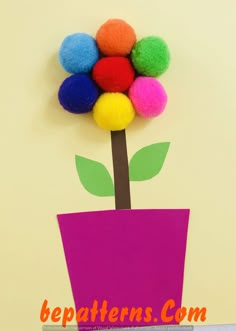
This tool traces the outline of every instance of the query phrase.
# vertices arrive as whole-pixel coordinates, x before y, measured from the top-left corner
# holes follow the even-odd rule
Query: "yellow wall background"
[[[169,153],[162,171],[154,180],[132,184],[132,208],[191,208],[183,302],[185,306],[204,306],[208,307],[207,324],[236,322],[235,304],[236,286],[236,214],[235,210],[236,182],[236,128],[236,97],[235,88],[236,66],[236,2],[232,0],[177,0],[122,0],[118,1],[98,0],[39,0],[2,0],[0,13],[1,55],[0,82],[1,86],[0,109],[1,114],[0,129],[1,170],[0,175],[1,211],[1,229],[0,234],[1,256],[1,330],[40,330],[39,312],[43,301],[47,297],[51,306],[71,306],[73,301],[56,217],[56,213],[109,209],[114,209],[113,198],[96,198],[83,189],[76,174],[74,159],[76,153],[102,162],[111,170],[111,151],[109,134],[96,127],[90,116],[76,116],[62,111],[57,102],[57,89],[67,74],[59,67],[56,54],[63,38],[70,33],[86,32],[94,35],[101,24],[110,17],[124,18],[135,28],[139,38],[150,34],[162,36],[169,44],[172,55],[172,62],[169,70],[160,78],[169,93],[169,103],[165,114],[147,124],[137,118],[127,131],[128,146],[130,155],[143,146],[160,141],[172,141]]]

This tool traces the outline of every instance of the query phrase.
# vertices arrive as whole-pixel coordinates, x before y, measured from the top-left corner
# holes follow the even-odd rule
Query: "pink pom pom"
[[[129,97],[133,104],[135,109],[140,116],[147,118],[155,117],[162,113],[167,103],[168,98],[166,93],[163,87],[157,79],[150,77],[138,77],[133,83],[130,88],[129,93]]]

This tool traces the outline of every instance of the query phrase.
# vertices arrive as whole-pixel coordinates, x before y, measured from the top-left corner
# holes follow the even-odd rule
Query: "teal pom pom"
[[[170,59],[170,53],[167,45],[164,40],[158,37],[152,36],[141,39],[139,42],[137,42],[132,51],[131,58],[134,66],[138,73],[147,76],[157,77],[164,73],[167,69],[169,65]]]
[[[99,58],[99,53],[97,45],[95,39],[89,35],[84,33],[76,33],[66,37],[62,43],[59,52],[59,61],[65,70],[70,73],[86,73],[90,72],[92,68]]]

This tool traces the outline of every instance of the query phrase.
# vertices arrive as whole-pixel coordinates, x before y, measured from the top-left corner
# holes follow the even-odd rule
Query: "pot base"
[[[79,322],[80,331],[85,326],[86,330],[96,328],[158,325],[165,324],[161,318],[161,314],[163,307],[168,300],[173,299],[176,307],[171,310],[171,314],[174,314],[175,310],[181,306],[186,244],[189,215],[189,209],[161,210],[120,210],[79,213],[58,215],[58,218],[74,300],[77,312],[81,307],[92,308],[95,299],[98,303],[98,314],[93,322],[89,311],[88,321]],[[117,320],[113,319],[112,323],[109,312],[101,322],[100,310],[105,299],[107,303],[107,311],[115,306],[118,310]],[[121,321],[120,313],[123,308],[127,308],[129,313],[135,308],[142,308],[140,322],[136,318],[130,319],[130,314],[126,316]],[[146,307],[152,308],[151,320],[144,319]]]

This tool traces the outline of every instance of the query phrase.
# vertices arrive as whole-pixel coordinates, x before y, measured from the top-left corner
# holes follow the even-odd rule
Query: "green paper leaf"
[[[75,157],[77,172],[79,176],[81,182],[85,189],[90,193],[94,195],[102,197],[107,196],[114,196],[114,187],[112,179],[108,171],[103,164],[77,155]]]
[[[129,167],[129,173],[130,181],[144,181],[152,178],[158,174],[161,170],[165,160],[169,148],[170,142],[164,142],[162,143],[158,143],[147,146],[141,149],[135,153],[130,162]]]

